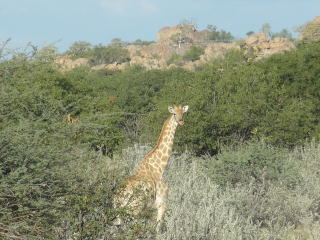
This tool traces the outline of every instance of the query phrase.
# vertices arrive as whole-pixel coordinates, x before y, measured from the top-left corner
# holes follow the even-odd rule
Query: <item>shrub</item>
[[[116,46],[107,46],[107,47],[100,45],[96,45],[92,50],[89,58],[92,65],[107,64],[117,63],[121,63],[128,62],[130,59],[128,50],[124,48]]]
[[[199,60],[201,55],[204,54],[204,49],[200,47],[196,46],[192,46],[187,52],[185,52],[183,56],[182,55],[183,60],[188,61],[194,61]]]
[[[165,180],[169,188],[169,192],[167,204],[168,208],[162,228],[156,239],[294,239],[303,236],[307,239],[320,234],[317,229],[317,222],[310,219],[312,213],[310,207],[317,196],[301,190],[301,187],[306,186],[310,191],[318,181],[313,181],[311,185],[306,184],[304,177],[300,176],[297,187],[293,189],[282,182],[289,173],[283,172],[278,174],[276,178],[263,184],[257,179],[252,178],[248,184],[245,177],[241,179],[234,185],[228,184],[224,187],[220,187],[217,180],[204,169],[202,163],[211,160],[207,158],[203,159],[193,156],[189,153],[176,155],[171,158]],[[255,147],[260,146],[260,151],[257,155],[265,155],[260,152],[271,153],[270,159],[279,157],[283,158],[282,162],[288,164],[295,170],[289,174],[295,178],[298,171],[309,171],[315,173],[315,166],[311,169],[305,164],[303,168],[296,159],[291,161],[290,153],[266,149],[264,143],[255,143]],[[239,153],[248,151],[249,146],[244,146],[228,156],[235,159]],[[306,232],[302,234],[294,230],[302,225]],[[221,155],[226,157],[227,152],[222,150]]]
[[[299,182],[299,174],[286,162],[285,155],[287,153],[282,150],[269,146],[264,142],[256,142],[254,141],[237,147],[233,150],[225,150],[223,151],[215,157],[209,158],[203,161],[207,173],[216,182],[224,186],[228,184],[236,185],[238,183],[244,183],[248,184],[252,181],[262,184],[268,184],[269,182],[282,180],[286,184],[290,185],[292,187],[296,186]]]
[[[224,30],[218,30],[216,26],[212,25],[208,25],[207,27],[208,33],[208,39],[211,40],[222,42],[231,42],[234,38],[231,33]]]
[[[182,57],[181,55],[176,54],[172,55],[167,61],[168,66],[169,65],[171,64],[175,64],[179,66],[183,64]]]
[[[89,54],[91,49],[92,49],[92,45],[88,42],[84,41],[76,41],[70,46],[68,51],[66,52],[69,54],[74,58],[81,58],[88,57]]]
[[[205,66],[198,72],[190,72],[174,69],[175,74],[180,73],[166,82],[156,98],[159,110],[149,113],[148,122],[154,137],[159,131],[152,119],[158,119],[165,114],[167,106],[174,103],[190,104],[190,111],[186,116],[186,125],[177,132],[177,143],[194,151],[198,154],[216,154],[223,145],[231,145],[247,141],[251,139],[262,138],[269,144],[287,147],[292,147],[302,144],[307,139],[315,138],[319,139],[319,129],[317,124],[318,100],[320,91],[317,71],[319,67],[317,61],[313,60],[317,58],[319,43],[308,43],[300,46],[297,50],[283,54],[275,55],[263,61],[252,63],[246,63],[245,58],[241,52],[233,52],[226,56],[224,60]]]

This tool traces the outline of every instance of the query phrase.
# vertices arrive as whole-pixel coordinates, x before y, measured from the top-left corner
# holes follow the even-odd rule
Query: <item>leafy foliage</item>
[[[178,66],[181,66],[184,62],[181,55],[175,54],[174,54],[167,60],[167,64],[169,64],[167,65],[174,64]]]
[[[251,142],[238,148],[233,150],[225,150],[215,158],[205,159],[204,164],[207,172],[215,181],[221,185],[231,184],[235,185],[239,183],[243,183],[248,184],[253,181],[260,184],[267,184],[270,182],[275,182],[281,179],[284,183],[286,176],[297,176],[297,172],[290,172],[293,166],[289,166],[284,157],[286,153],[267,145],[263,142]],[[293,179],[286,179],[287,184],[292,185],[299,183],[299,178]]]
[[[225,30],[218,30],[216,26],[212,25],[208,25],[207,27],[208,33],[208,39],[220,42],[231,42],[234,38],[230,32],[226,32]]]
[[[92,47],[91,43],[84,41],[76,41],[69,47],[68,54],[76,58],[79,58],[88,57],[88,54]]]
[[[184,60],[189,61],[195,61],[200,59],[200,56],[204,53],[204,49],[200,47],[196,46],[192,46],[182,57]]]
[[[211,203],[215,195],[220,197],[214,206],[224,206],[225,213],[230,213],[231,218],[255,223],[249,236],[254,236],[262,223],[268,226],[272,223],[277,203],[285,210],[276,223],[279,228],[288,228],[285,222],[295,225],[311,211],[316,220],[319,191],[317,174],[313,171],[318,162],[318,148],[301,150],[292,157],[288,158],[288,150],[278,150],[283,147],[292,149],[305,143],[306,139],[319,139],[320,131],[318,118],[320,90],[319,74],[320,42],[299,42],[296,50],[273,56],[259,62],[248,62],[241,51],[231,51],[220,61],[213,62],[193,72],[177,68],[147,71],[137,66],[108,75],[85,68],[77,68],[68,72],[59,72],[51,62],[52,52],[44,53],[42,57],[21,53],[0,62],[0,213],[0,238],[51,239],[69,239],[73,237],[80,239],[97,239],[107,235],[121,238],[137,238],[140,233],[152,235],[152,230],[144,230],[140,222],[115,233],[110,224],[117,214],[118,209],[112,209],[112,197],[121,180],[128,172],[121,163],[122,149],[135,142],[148,143],[155,142],[170,104],[189,104],[190,110],[186,115],[186,125],[178,129],[175,140],[175,151],[191,150],[194,155],[219,154],[215,157],[201,158],[189,155],[184,161],[200,160],[202,192],[198,195],[194,191],[192,196],[205,196],[208,192],[206,182],[215,180],[214,190],[204,204],[180,200],[185,204],[199,210]],[[87,51],[97,51],[93,58],[94,64],[127,60],[127,53],[114,46],[105,47],[100,46]],[[173,216],[166,226],[168,234],[163,236],[169,239],[177,229],[171,220],[177,218],[181,209],[171,207]],[[182,239],[188,239],[197,230],[210,225],[215,212],[208,211],[210,221],[200,226],[193,225]],[[237,225],[236,231],[247,240],[248,232],[242,232],[243,226],[223,218],[230,228]],[[69,113],[81,122],[69,125],[65,117]],[[293,199],[299,193],[299,202],[286,205],[286,195]],[[230,236],[230,231],[212,232],[210,236]],[[230,203],[224,192],[219,190],[223,185],[234,200]],[[186,189],[191,189],[197,180],[187,182]],[[183,177],[171,181],[178,185]],[[239,194],[235,187],[239,182],[241,187]],[[301,169],[301,175],[296,174],[296,169]],[[303,194],[298,192],[298,187],[303,188]],[[199,48],[193,56],[199,57]],[[256,209],[254,213],[242,210]],[[184,198],[182,192],[176,199]],[[224,226],[224,222],[220,222],[217,227]],[[182,219],[191,219],[188,214]],[[200,217],[204,213],[195,211]],[[234,201],[241,196],[242,201]],[[290,208],[297,209],[295,214]]]
[[[121,63],[129,61],[129,55],[128,50],[118,46],[115,44],[116,45],[106,46],[98,45],[93,48],[89,56],[90,62],[91,60],[92,65],[107,64],[117,63]]]
[[[111,43],[107,46],[100,44],[93,46],[88,42],[84,41],[78,41],[72,44],[69,49],[65,54],[71,55],[71,58],[89,58],[91,65],[109,64],[118,63],[118,64],[126,62],[130,60],[129,54],[128,50],[123,47],[127,44],[119,38],[114,38],[116,39],[112,39]]]
[[[160,92],[158,102],[163,102],[161,109],[165,110],[165,105],[172,103],[188,103],[193,111],[187,114],[186,125],[177,137],[178,143],[200,154],[208,153],[217,153],[223,145],[235,144],[253,138],[264,138],[267,143],[291,147],[303,143],[305,139],[319,138],[318,122],[317,118],[319,93],[318,71],[320,66],[315,60],[318,56],[319,43],[302,44],[297,50],[283,54],[275,55],[265,60],[256,63],[246,64],[245,57],[239,52],[232,52],[222,61],[209,65],[198,72],[181,74],[182,77],[169,81]],[[153,115],[159,117],[159,113],[149,113]]]
[[[136,41],[131,42],[131,44],[136,45],[143,46],[147,46],[155,42],[153,41],[149,41],[138,39],[134,40]]]
[[[272,33],[272,38],[278,37],[287,38],[292,40],[293,38],[292,33],[290,32],[286,29],[282,29],[280,32]]]

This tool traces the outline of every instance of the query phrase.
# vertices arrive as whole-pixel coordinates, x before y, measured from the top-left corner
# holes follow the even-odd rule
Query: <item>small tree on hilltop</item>
[[[52,45],[48,45],[43,47],[35,53],[35,57],[38,59],[51,61],[50,60],[57,56],[57,52],[58,48],[56,46]]]
[[[128,62],[130,60],[130,56],[128,50],[124,48],[111,45],[112,46],[104,46],[100,44],[94,47],[91,52],[90,60],[92,65],[107,64]]]
[[[184,19],[180,21],[180,24],[185,25],[191,26],[195,32],[198,28],[198,25],[194,19]]]
[[[288,29],[285,29],[281,30],[282,31],[276,33],[272,33],[272,38],[278,37],[290,39],[293,39],[292,33],[287,30]]]
[[[88,54],[88,50],[89,52],[92,48],[92,44],[86,41],[75,41],[69,48],[68,54],[69,53],[75,57],[86,57]]]
[[[256,32],[252,31],[247,32],[246,34],[248,37],[254,34]]]
[[[262,33],[266,34],[266,36],[271,37],[271,27],[269,23],[266,23],[262,25],[261,30]]]
[[[110,43],[109,45],[115,47],[122,47],[128,44],[125,42],[120,38],[113,38]]]
[[[216,26],[209,24],[211,25],[207,25],[208,35],[208,40],[211,40],[221,42],[231,42],[234,38],[230,32],[226,32],[225,30],[218,30]]]

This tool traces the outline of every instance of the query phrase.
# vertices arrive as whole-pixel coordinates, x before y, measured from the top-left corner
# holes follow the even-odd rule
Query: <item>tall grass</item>
[[[236,149],[226,149],[219,156],[202,158],[196,157],[189,153],[172,156],[165,178],[170,190],[167,202],[168,209],[161,230],[157,235],[157,239],[242,239],[320,239],[319,217],[320,209],[320,183],[319,179],[320,159],[320,145],[313,142],[303,147],[297,148],[292,151],[286,151],[269,147],[263,142],[257,142],[244,145]],[[276,165],[280,170],[273,179],[264,175],[257,179],[248,175],[249,181],[245,180],[238,168],[227,168],[232,172],[222,172],[218,174],[208,171],[210,161],[214,167],[224,163],[218,161],[228,155],[234,166],[238,164],[237,159],[248,158],[259,155],[255,161],[262,162],[277,159]],[[133,156],[142,157],[148,148],[135,147],[128,150],[126,158],[133,167],[138,159]],[[262,168],[261,175],[265,174],[273,167],[267,162]],[[257,163],[252,163],[242,168],[248,171],[250,167],[257,167]],[[225,174],[228,179],[224,179],[226,184],[221,184],[221,174]],[[233,174],[238,174],[239,181],[235,183]],[[227,169],[220,168],[223,171]]]
[[[215,176],[206,175],[208,166],[205,162],[217,160],[219,156],[210,159],[194,157],[187,153],[180,156],[174,156],[169,167],[166,178],[170,191],[168,202],[168,210],[162,232],[158,235],[158,239],[295,239],[320,239],[319,211],[320,203],[319,179],[320,149],[320,144],[311,143],[304,147],[298,148],[285,154],[281,150],[273,149],[274,153],[282,155],[283,159],[282,164],[286,165],[281,169],[291,168],[284,172],[280,173],[276,179],[260,181],[252,177],[249,183],[245,181],[224,186],[218,185],[215,181]],[[241,159],[243,155],[248,157],[255,155],[257,151],[271,153],[269,147],[261,143],[251,143],[251,146],[242,146],[235,150],[227,150],[219,155],[229,155],[230,158]],[[298,179],[293,186],[288,184],[288,179],[294,178]],[[230,177],[230,182],[235,178],[228,173],[219,173]],[[242,174],[234,170],[233,174]]]
[[[128,222],[125,226],[115,227],[110,222],[112,210],[108,209],[111,205],[105,205],[97,199],[104,193],[100,187],[95,187],[96,193],[91,192],[91,197],[97,201],[87,201],[85,218],[87,226],[101,224],[100,228],[95,228],[91,231],[87,230],[86,234],[75,232],[62,239],[124,239],[189,240],[220,239],[233,240],[250,239],[254,240],[265,239],[310,239],[315,240],[320,238],[320,183],[319,179],[320,159],[320,144],[313,142],[290,151],[282,149],[272,148],[262,142],[255,142],[235,148],[226,149],[216,156],[212,157],[197,157],[188,152],[181,154],[173,154],[165,175],[165,180],[169,188],[169,193],[167,201],[167,213],[158,233],[141,222]],[[113,181],[112,185],[118,185],[120,180],[131,174],[145,154],[150,150],[149,146],[135,145],[122,151],[122,155],[112,159],[95,162],[101,168],[97,171],[94,166],[84,171],[81,175],[85,175],[91,186],[95,183],[108,184],[98,180],[99,176],[104,176],[103,171],[110,173],[115,170],[119,176],[114,178],[104,177],[108,179],[115,179],[118,183]],[[257,168],[258,162],[266,166],[261,166],[261,176],[257,178],[250,176],[251,168]],[[275,167],[267,161],[273,161],[277,160],[276,165],[281,171],[268,175],[270,168]],[[222,168],[219,164],[224,164],[223,159],[234,166],[230,168]],[[243,165],[245,158],[250,158],[250,165]],[[210,168],[215,167],[223,171],[218,174]],[[71,225],[77,225],[76,221],[68,223]],[[247,175],[240,173],[244,168]],[[221,182],[221,174],[226,176]],[[236,183],[234,173],[238,178]],[[239,160],[242,165],[238,168]],[[89,193],[85,196],[90,198]],[[110,188],[108,194],[110,199]],[[105,222],[106,216],[109,220]]]

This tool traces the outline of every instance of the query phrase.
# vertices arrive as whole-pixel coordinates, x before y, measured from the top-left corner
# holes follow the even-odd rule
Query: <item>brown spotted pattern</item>
[[[115,207],[128,207],[133,215],[137,214],[145,208],[147,203],[143,200],[147,199],[149,204],[151,202],[157,211],[157,222],[159,222],[163,219],[165,211],[165,201],[169,190],[163,180],[163,174],[167,166],[172,150],[175,132],[178,125],[184,125],[184,113],[188,111],[188,106],[175,106],[167,108],[172,115],[164,122],[157,144],[144,158],[133,175],[126,179],[123,187],[119,190],[114,199]],[[119,225],[121,222],[119,219]]]

